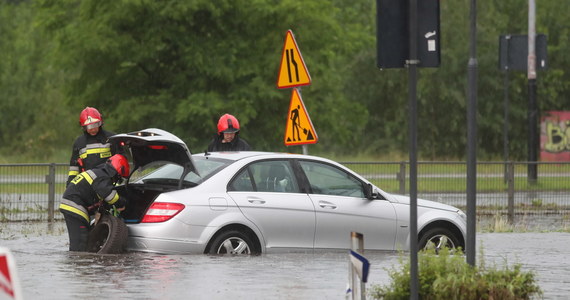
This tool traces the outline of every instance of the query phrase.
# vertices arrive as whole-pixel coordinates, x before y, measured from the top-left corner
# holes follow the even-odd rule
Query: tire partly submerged
[[[99,254],[116,254],[124,252],[128,236],[128,229],[125,223],[120,218],[106,214],[101,216],[101,218],[97,224],[93,227],[89,233],[88,242],[88,252],[91,252]]]

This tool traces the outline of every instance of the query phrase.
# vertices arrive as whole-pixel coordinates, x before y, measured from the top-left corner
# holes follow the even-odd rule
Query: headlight
[[[468,219],[467,218],[466,215],[462,210],[458,210],[457,212],[460,217],[464,220]]]

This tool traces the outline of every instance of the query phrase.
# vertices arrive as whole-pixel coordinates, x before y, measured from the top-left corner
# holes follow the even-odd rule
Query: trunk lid
[[[185,143],[175,135],[163,130],[155,128],[149,128],[143,130],[120,134],[110,137],[111,141],[125,148],[130,152],[134,170],[139,168],[143,169],[149,165],[158,162],[165,162],[177,164],[184,168],[183,177],[188,173],[192,171],[197,172],[190,151]]]

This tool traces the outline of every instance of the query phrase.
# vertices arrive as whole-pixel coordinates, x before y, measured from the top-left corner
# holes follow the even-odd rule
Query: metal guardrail
[[[570,162],[538,162],[533,163],[523,162],[478,162],[477,167],[477,215],[506,215],[509,222],[513,222],[517,216],[525,217],[534,216],[558,215],[562,220],[568,220],[570,215]],[[56,211],[67,180],[68,165],[59,163],[46,163],[44,164],[0,164],[0,221],[44,221],[52,222],[63,218]],[[465,209],[466,205],[466,162],[427,162],[418,162],[418,197],[459,207]],[[387,192],[406,195],[409,190],[409,162],[344,162],[343,164],[352,169]],[[538,171],[538,178],[535,182],[527,179],[528,166],[536,163]]]

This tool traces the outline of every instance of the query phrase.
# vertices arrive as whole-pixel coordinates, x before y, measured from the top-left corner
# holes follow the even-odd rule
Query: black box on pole
[[[409,56],[409,0],[376,0],[377,10],[376,25],[377,33],[377,66],[380,68],[404,68]],[[438,67],[440,64],[440,41],[439,0],[420,0],[418,3],[418,51],[419,67]]]
[[[501,35],[499,38],[499,69],[505,71],[527,71],[528,67],[528,35]],[[537,34],[535,40],[536,70],[545,70],[547,67],[547,36],[543,34]]]

